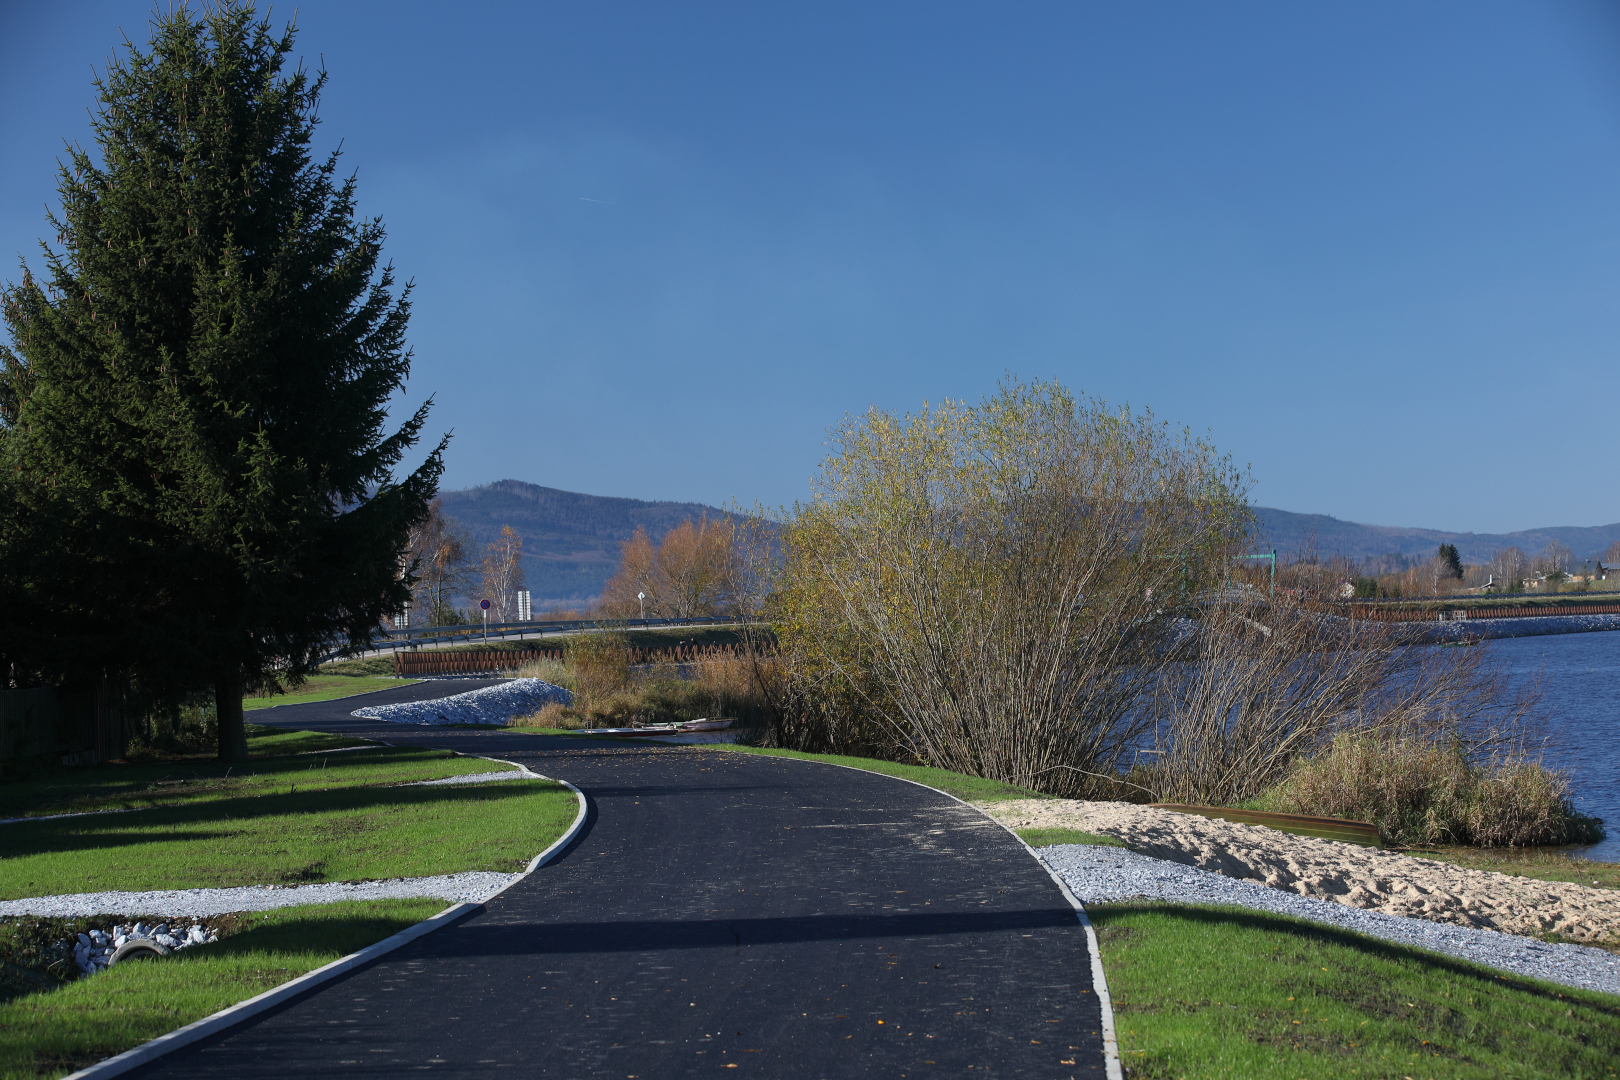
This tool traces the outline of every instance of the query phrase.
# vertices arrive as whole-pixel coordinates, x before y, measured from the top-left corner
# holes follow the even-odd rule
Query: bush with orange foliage
[[[742,531],[730,517],[712,522],[706,515],[694,523],[690,518],[667,532],[655,547],[643,527],[621,545],[621,568],[604,588],[600,607],[605,614],[619,618],[683,618],[744,613],[742,579],[747,565],[741,551]]]

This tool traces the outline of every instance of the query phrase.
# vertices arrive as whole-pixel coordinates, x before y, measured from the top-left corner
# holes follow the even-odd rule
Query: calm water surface
[[[1485,645],[1515,678],[1529,679],[1541,674],[1546,682],[1543,703],[1559,745],[1549,755],[1549,763],[1565,767],[1574,779],[1576,807],[1605,820],[1608,839],[1578,852],[1589,858],[1620,863],[1620,630],[1514,638],[1494,641]]]

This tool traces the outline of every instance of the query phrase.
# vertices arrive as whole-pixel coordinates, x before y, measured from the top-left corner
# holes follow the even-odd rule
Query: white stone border
[[[1091,961],[1093,989],[1101,1007],[1101,1031],[1105,1056],[1106,1080],[1124,1080],[1111,1001],[1102,964],[1097,936],[1081,901],[1075,896],[1066,883],[1017,833],[979,808],[950,793],[915,780],[849,765],[815,759],[764,754],[758,755],[781,760],[796,761],[844,768],[915,785],[945,796],[978,813],[1008,833],[1042,868],[1057,885],[1064,897],[1074,909],[1085,934]]]
[[[519,763],[467,754],[516,766],[524,776],[557,782],[575,793],[579,805],[575,818],[564,834],[530,861],[522,875],[477,903],[459,903],[388,938],[190,1024],[61,1078],[65,1080],[104,1080],[121,1075],[151,1061],[242,1022],[300,994],[397,949],[418,938],[482,909],[485,903],[550,861],[576,837],[587,819],[587,801],[583,792],[571,783],[534,773]]]

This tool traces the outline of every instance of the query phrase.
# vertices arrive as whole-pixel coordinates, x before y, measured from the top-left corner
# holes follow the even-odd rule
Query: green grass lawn
[[[120,964],[96,976],[0,1003],[0,1080],[32,1080],[63,1075],[195,1021],[387,937],[448,907],[442,900],[418,900],[356,901],[297,907],[243,915],[241,930],[213,944],[194,946],[167,958]]]
[[[576,814],[577,802],[569,790],[551,781],[519,780],[490,784],[428,787],[362,786],[322,789],[312,780],[302,789],[141,810],[0,826],[0,899],[110,890],[139,891],[424,876],[467,871],[515,872],[565,831]]]
[[[395,669],[395,664],[392,652],[381,655],[341,661],[333,661],[323,664],[320,669],[320,676],[363,677],[392,676]]]
[[[106,890],[148,890],[432,875],[473,870],[514,872],[566,830],[578,806],[568,789],[548,781],[520,780],[465,786],[399,786],[423,780],[510,769],[506,765],[444,751],[389,747],[339,751],[328,736],[257,729],[250,743],[260,755],[236,767],[195,759],[58,770],[5,786],[0,796],[7,816],[106,810],[129,810],[0,825],[0,899]]]
[[[225,765],[211,755],[179,756],[154,761],[114,762],[85,767],[43,769],[0,786],[0,818],[119,809],[158,808],[287,792],[296,786],[330,789],[388,784],[502,770],[510,766],[441,751],[394,748],[316,732],[290,732],[255,725],[249,730],[249,762]],[[0,826],[0,843],[4,843],[5,829],[17,826]]]
[[[81,816],[0,824],[0,898],[109,890],[144,890],[419,876],[474,870],[517,871],[565,831],[578,810],[574,793],[553,782],[521,779],[469,786],[401,786],[421,780],[511,769],[503,764],[441,751],[376,746],[313,732],[292,732],[252,725],[249,761],[225,767],[204,754],[73,769],[47,768],[0,787],[0,817],[87,812]],[[447,906],[440,900],[411,900],[312,905],[238,917],[238,931],[213,945],[193,947],[166,959],[118,966],[108,972],[0,1001],[0,1079],[62,1075],[207,1015],[417,923]],[[28,935],[58,940],[26,919],[0,919],[0,957],[7,961],[0,998],[60,979]]]
[[[1089,906],[1114,1003],[1120,1048],[1128,1076],[1144,1078],[1230,1078],[1234,1080],[1384,1078],[1614,1078],[1620,1065],[1620,998],[1499,974],[1473,964],[1290,918],[1240,909],[1143,903]]]
[[[387,677],[321,674],[309,678],[292,693],[263,696],[251,695],[244,697],[243,707],[246,712],[278,706],[336,699],[409,685],[421,680]],[[387,670],[392,671],[391,659]]]

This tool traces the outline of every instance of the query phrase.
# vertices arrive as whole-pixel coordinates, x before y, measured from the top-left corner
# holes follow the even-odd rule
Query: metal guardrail
[[[540,659],[563,660],[564,649],[540,647],[529,649],[430,651],[400,650],[393,653],[395,676],[459,674],[515,670],[530,661]],[[659,663],[689,664],[725,658],[747,657],[750,653],[746,646],[729,645],[691,645],[654,649],[633,647],[627,650],[626,661],[632,665]]]
[[[613,619],[513,622],[484,625],[480,624],[393,629],[379,628],[365,649],[336,649],[321,658],[323,662],[367,652],[395,651],[435,645],[481,644],[493,640],[524,639],[528,637],[570,633],[586,630],[621,630],[732,624],[752,622],[758,619],[717,616],[679,619]]]

